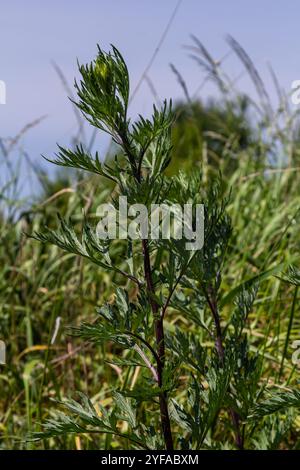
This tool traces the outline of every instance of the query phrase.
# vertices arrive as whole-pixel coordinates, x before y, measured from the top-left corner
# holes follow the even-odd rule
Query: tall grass
[[[7,343],[7,364],[0,367],[0,449],[44,448],[79,449],[120,447],[124,443],[110,437],[58,437],[47,441],[26,443],[28,432],[39,431],[41,422],[53,413],[52,398],[59,399],[78,390],[87,392],[94,402],[109,408],[114,406],[110,393],[113,388],[135,387],[142,373],[139,367],[110,365],[113,349],[94,348],[66,334],[66,326],[94,318],[94,305],[106,300],[113,302],[111,286],[112,275],[86,263],[71,254],[63,254],[56,247],[34,243],[24,235],[56,224],[56,212],[60,211],[80,227],[83,206],[90,220],[95,219],[97,206],[104,201],[110,189],[102,180],[96,192],[94,181],[80,177],[75,180],[61,180],[47,186],[47,193],[30,207],[22,208],[18,190],[22,177],[11,164],[6,147],[1,140],[1,163],[6,166],[7,180],[1,182],[0,273],[0,338]],[[261,282],[254,310],[249,319],[247,333],[252,350],[263,357],[263,382],[265,386],[286,390],[297,384],[299,367],[291,362],[292,342],[300,338],[299,289],[281,279],[290,264],[299,266],[300,177],[297,114],[289,110],[289,97],[284,95],[274,78],[279,101],[275,109],[253,63],[237,43],[230,37],[229,44],[242,62],[253,81],[258,94],[257,102],[236,92],[226,74],[195,37],[190,50],[195,61],[214,79],[221,92],[221,99],[212,106],[202,106],[200,114],[198,104],[188,100],[177,108],[178,118],[174,128],[174,169],[180,167],[190,172],[194,165],[201,166],[207,185],[213,175],[221,171],[231,194],[229,209],[234,229],[228,252],[229,263],[223,276],[222,291],[226,294],[223,304],[226,314],[230,315],[230,306],[236,286],[253,282],[259,277]],[[258,438],[253,443],[254,448],[299,448],[300,415],[295,411],[284,413],[284,419],[266,418]],[[182,328],[191,328],[182,312],[173,310],[170,321],[170,327],[180,324]],[[215,438],[221,445],[223,437],[221,432]],[[203,337],[203,346],[211,347]]]

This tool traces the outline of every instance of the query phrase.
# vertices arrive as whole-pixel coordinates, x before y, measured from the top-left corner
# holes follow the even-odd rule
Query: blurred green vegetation
[[[114,406],[110,397],[112,388],[122,388],[126,383],[137,387],[142,370],[138,367],[112,366],[109,362],[112,356],[113,346],[95,348],[67,335],[66,326],[95,318],[94,307],[106,300],[113,302],[112,281],[121,282],[108,273],[70,254],[65,254],[54,246],[42,245],[27,238],[27,234],[57,225],[57,211],[69,218],[80,227],[82,220],[82,208],[91,221],[96,221],[96,207],[111,196],[113,188],[101,178],[87,178],[79,173],[57,172],[53,179],[43,174],[40,194],[29,207],[6,192],[13,184],[8,173],[6,182],[1,180],[0,195],[0,336],[7,343],[7,365],[0,365],[0,449],[49,448],[61,449],[122,448],[124,444],[108,437],[94,436],[57,438],[42,442],[25,442],[29,431],[38,431],[41,423],[50,415],[54,406],[50,400],[72,395],[77,390],[85,392],[96,402],[108,407]],[[170,176],[181,170],[191,174],[196,166],[202,169],[203,184],[209,186],[213,176],[221,173],[227,189],[232,189],[229,210],[233,225],[233,234],[227,256],[228,261],[222,284],[224,295],[238,285],[264,272],[253,314],[249,317],[247,333],[253,350],[263,357],[263,378],[266,387],[288,388],[299,383],[299,366],[292,364],[293,340],[299,340],[300,322],[299,295],[293,286],[279,279],[290,263],[299,266],[300,258],[299,224],[300,220],[300,177],[298,164],[300,147],[295,118],[282,101],[272,115],[264,113],[254,118],[252,101],[243,95],[229,99],[227,95],[219,100],[205,104],[198,101],[177,103],[175,111],[177,117],[173,129],[173,158],[169,172]],[[295,412],[284,417],[285,429],[276,427],[277,417],[265,419],[259,442],[253,442],[253,448],[272,448],[286,449],[299,448],[300,415]],[[191,328],[180,311],[173,310],[168,321],[185,329]],[[232,306],[231,299],[227,299],[225,311],[229,316]],[[223,434],[213,438],[221,445],[225,439]],[[132,290],[128,293],[133,297],[137,294]],[[204,343],[210,349],[212,344]]]

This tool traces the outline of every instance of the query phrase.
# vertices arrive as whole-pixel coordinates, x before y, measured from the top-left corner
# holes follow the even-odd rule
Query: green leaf
[[[295,408],[300,408],[300,390],[285,390],[283,391],[275,392],[266,399],[257,404],[250,412],[248,418],[251,419],[258,419],[263,417],[280,411],[284,411],[288,408],[294,407]]]
[[[133,408],[129,399],[124,397],[121,393],[115,391],[113,394],[116,404],[120,412],[118,415],[119,419],[121,419],[128,422],[134,430],[137,426],[136,416],[136,412]]]

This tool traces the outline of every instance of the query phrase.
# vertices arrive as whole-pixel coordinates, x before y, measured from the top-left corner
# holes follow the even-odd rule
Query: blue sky
[[[95,56],[97,42],[106,50],[111,42],[121,51],[127,61],[131,77],[132,88],[134,88],[153,53],[178,0],[72,0],[53,0],[49,1],[27,0],[1,0],[0,22],[0,79],[7,83],[7,105],[0,105],[0,137],[10,137],[16,135],[24,125],[46,114],[46,119],[26,134],[22,140],[22,145],[34,161],[41,161],[40,154],[53,155],[56,143],[69,144],[71,135],[76,131],[76,121],[65,91],[51,63],[55,61],[60,66],[71,87],[77,71],[76,60],[87,62]],[[195,33],[217,59],[230,50],[224,39],[228,32],[239,41],[252,58],[266,82],[267,87],[271,87],[266,64],[270,62],[277,73],[280,83],[288,90],[292,81],[300,78],[299,30],[300,4],[297,0],[254,0],[250,2],[233,0],[182,0],[170,30],[149,72],[149,76],[154,84],[160,98],[182,98],[182,92],[169,66],[173,62],[183,75],[190,90],[194,90],[203,78],[203,73],[188,56],[183,44],[191,44],[190,34]],[[139,112],[148,113],[151,109],[153,98],[147,84],[143,83],[132,104],[130,111],[133,116]],[[234,77],[240,73],[242,66],[230,57],[226,64],[227,71]],[[207,85],[199,96],[204,99],[215,92],[213,87]],[[244,77],[238,84],[242,89],[254,93],[248,81]],[[108,141],[100,134],[97,142],[103,152]],[[275,96],[271,89],[270,96]]]

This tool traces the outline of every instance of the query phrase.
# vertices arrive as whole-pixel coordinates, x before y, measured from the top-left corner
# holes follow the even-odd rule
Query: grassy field
[[[99,204],[107,200],[114,188],[101,177],[88,177],[80,173],[58,173],[55,181],[44,183],[44,189],[31,206],[24,206],[13,194],[16,183],[7,178],[1,182],[0,273],[0,336],[7,344],[7,364],[0,367],[0,449],[120,449],[130,447],[126,439],[108,434],[67,434],[37,441],[26,440],[30,433],[40,431],[42,423],[54,413],[58,406],[53,400],[61,400],[65,397],[76,397],[76,390],[87,394],[95,405],[110,410],[116,406],[112,390],[138,390],[144,372],[141,366],[110,363],[116,354],[125,359],[128,355],[112,344],[98,346],[69,335],[66,327],[95,319],[95,306],[101,306],[104,302],[115,303],[114,285],[125,285],[130,298],[135,299],[135,287],[124,283],[121,277],[98,267],[71,253],[66,253],[53,245],[40,243],[26,236],[47,227],[57,227],[57,212],[70,219],[79,230],[82,224],[82,208],[91,222],[96,221],[96,210]],[[222,326],[230,316],[236,290],[239,286],[259,280],[258,293],[244,330],[251,350],[262,360],[258,388],[290,392],[290,388],[299,389],[299,365],[292,362],[293,342],[300,339],[299,292],[295,276],[288,266],[299,267],[300,259],[299,225],[300,219],[300,147],[296,115],[289,111],[289,98],[279,94],[278,109],[271,109],[261,85],[255,80],[261,99],[254,105],[250,99],[225,90],[218,101],[205,105],[188,99],[175,107],[176,120],[172,130],[173,160],[167,172],[171,178],[179,169],[189,175],[197,168],[201,169],[203,186],[208,189],[221,171],[225,193],[230,195],[228,209],[233,229],[226,255],[221,283]],[[280,410],[272,416],[265,416],[259,426],[247,435],[247,448],[268,449],[298,449],[300,424],[299,403],[296,407]],[[166,323],[167,331],[174,332],[177,327],[182,331],[195,334],[204,349],[212,350],[214,346],[208,335],[187,319],[183,311],[171,307]],[[219,425],[212,428],[202,448],[234,448],[232,441],[233,430],[226,423],[226,410],[218,415]],[[182,366],[176,400],[184,403],[189,385],[186,370]],[[148,420],[152,405],[143,404],[139,412],[142,418]],[[154,411],[148,426],[157,426],[158,417]],[[3,167],[8,164],[3,143],[1,159]],[[175,419],[174,428],[179,437],[184,434]],[[210,325],[206,306],[203,311],[204,321]],[[121,431],[125,433],[129,423],[120,422]],[[250,76],[254,77],[252,65],[246,62]],[[213,71],[223,87],[228,85]]]

